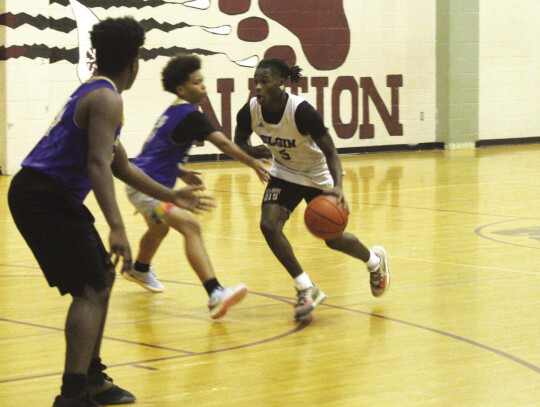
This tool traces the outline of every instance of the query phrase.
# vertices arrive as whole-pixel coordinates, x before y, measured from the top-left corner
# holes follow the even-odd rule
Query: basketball
[[[347,226],[348,218],[348,211],[339,204],[337,198],[332,195],[319,195],[310,202],[307,207],[304,214],[304,221],[309,231],[315,236],[326,240],[340,237]]]

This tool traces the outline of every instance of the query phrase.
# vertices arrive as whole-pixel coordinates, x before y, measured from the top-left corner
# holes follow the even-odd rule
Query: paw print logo
[[[260,10],[267,18],[279,23],[298,38],[306,58],[313,67],[318,70],[330,70],[338,68],[345,62],[350,46],[350,32],[342,0],[259,0],[258,5]],[[246,17],[239,22],[237,29],[237,36],[241,41],[252,42],[259,42],[265,40],[271,35],[267,20],[259,17]],[[232,16],[246,14],[252,6],[252,0],[219,0],[219,8],[222,13]],[[284,59],[293,64],[296,62],[296,52],[290,45],[281,44],[272,46],[264,52],[264,58],[278,57]]]

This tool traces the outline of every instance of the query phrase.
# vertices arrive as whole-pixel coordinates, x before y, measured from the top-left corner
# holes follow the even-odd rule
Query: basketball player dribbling
[[[257,67],[254,75],[256,96],[250,99],[238,113],[234,142],[253,157],[274,157],[273,165],[270,170],[271,178],[264,193],[260,226],[269,247],[294,280],[298,298],[294,313],[295,319],[301,320],[327,297],[312,281],[299,263],[287,238],[283,232],[283,228],[290,215],[303,199],[308,203],[315,197],[324,193],[334,195],[345,208],[347,207],[342,188],[342,172],[341,163],[332,139],[319,114],[307,101],[300,97],[284,91],[285,81],[299,82],[301,69],[297,66],[289,66],[283,59],[263,59]],[[339,238],[325,240],[326,245],[332,249],[340,251],[364,262],[369,272],[371,292],[376,297],[382,296],[388,289],[390,281],[388,257],[384,247],[376,246],[369,250],[352,233],[344,232]],[[265,145],[250,146],[249,139],[254,131]]]

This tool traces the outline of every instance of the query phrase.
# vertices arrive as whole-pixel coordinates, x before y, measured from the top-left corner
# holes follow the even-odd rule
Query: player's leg
[[[292,278],[295,279],[303,273],[303,270],[295,255],[292,247],[289,241],[283,232],[283,228],[290,215],[289,210],[285,207],[278,204],[267,203],[263,203],[261,214],[260,228],[267,243],[275,256],[285,268]]]
[[[165,221],[170,227],[176,230],[184,236],[184,248],[188,261],[202,283],[208,280],[215,277],[214,270],[207,252],[202,238],[200,225],[198,221],[185,210],[175,207],[171,207],[167,214]]]
[[[161,222],[157,223],[145,217],[147,222],[148,228],[140,240],[138,253],[135,262],[130,270],[126,272],[122,271],[122,276],[126,279],[135,283],[153,293],[160,293],[164,291],[164,287],[157,278],[156,273],[151,264],[151,262],[161,243],[167,234],[169,229],[167,225]]]
[[[154,256],[157,251],[163,240],[166,236],[169,230],[168,225],[161,223],[157,224],[153,223],[148,223],[148,228],[141,238],[139,242],[139,250],[136,259],[136,261],[142,264],[150,264]]]
[[[175,206],[171,206],[168,211],[164,220],[169,226],[176,230],[184,236],[184,248],[188,261],[203,285],[209,296],[209,305],[210,314],[213,319],[218,319],[225,315],[228,309],[240,301],[246,295],[248,290],[246,285],[240,284],[230,287],[221,286],[216,276],[209,256],[204,244],[202,236],[199,222],[188,212]]]
[[[65,400],[81,398],[81,384],[83,392],[87,391],[93,401],[104,405],[117,404],[126,404],[135,402],[135,395],[115,385],[110,377],[103,372],[106,366],[101,363],[100,350],[110,295],[110,288],[95,289],[87,285],[80,294],[74,295],[72,303],[69,309],[65,327],[66,349],[65,370],[61,395],[58,399],[59,406]]]
[[[268,245],[276,257],[294,280],[298,298],[294,315],[295,319],[300,319],[308,314],[326,298],[325,294],[312,283],[308,275],[302,268],[294,253],[292,246],[283,232],[283,228],[290,215],[308,192],[305,187],[272,177],[267,186],[262,203],[260,228]]]
[[[66,343],[65,366],[61,395],[57,397],[54,406],[94,406],[88,395],[87,374],[90,363],[96,349],[99,349],[110,291],[110,283],[114,277],[108,255],[94,226],[94,218],[86,208],[69,197],[63,189],[45,175],[32,170],[22,170],[12,181],[9,193],[9,204],[15,223],[37,260],[50,286],[57,287],[62,295],[69,293],[73,298],[66,321],[65,332]],[[124,394],[129,394],[134,401],[134,396],[130,393],[118,388]]]
[[[107,405],[114,404],[128,404],[135,402],[135,396],[131,393],[115,385],[112,379],[103,371],[107,368],[102,362],[100,357],[101,351],[101,347],[106,319],[107,315],[110,295],[106,298],[104,313],[100,316],[98,336],[93,348],[92,357],[88,370],[88,380],[87,389],[93,400],[101,404]],[[110,294],[111,291],[115,280],[115,271],[111,264],[104,273],[106,278],[106,291]]]
[[[126,190],[129,199],[138,212],[142,214],[147,224],[148,228],[141,238],[139,244],[139,250],[135,262],[130,270],[126,272],[122,272],[122,276],[129,281],[133,282],[153,293],[160,293],[164,291],[164,287],[157,278],[155,271],[151,265],[151,262],[158,249],[168,232],[169,228],[163,221],[168,204],[155,199],[138,191],[130,186],[126,186]]]
[[[101,348],[102,337],[104,329],[107,313],[112,284],[107,281],[114,280],[114,269],[110,269],[106,272],[113,277],[106,278],[106,284],[93,284],[96,288],[86,284],[80,288],[61,287],[72,295],[72,301],[68,311],[65,333],[66,341],[66,356],[65,367],[67,371],[86,373],[91,359],[99,357]]]
[[[378,297],[382,296],[388,289],[390,284],[390,271],[387,253],[383,247],[379,246],[375,246],[370,250],[365,247],[356,236],[351,233],[344,232],[341,236],[335,239],[325,241],[327,246],[334,250],[340,251],[364,262],[368,270],[370,277],[370,286],[373,296]]]
[[[66,338],[66,372],[71,371],[76,365],[79,370],[82,357],[86,368],[87,378],[86,389],[94,402],[105,405],[134,403],[135,399],[133,394],[115,385],[110,377],[103,372],[106,366],[101,363],[100,352],[109,303],[110,295],[115,278],[115,271],[108,254],[92,222],[84,222],[77,228],[81,230],[81,236],[71,235],[77,242],[76,257],[85,264],[85,268],[78,266],[82,271],[78,273],[78,278],[67,285],[59,284],[59,289],[63,292],[68,292],[74,297],[68,313],[65,332]],[[87,344],[84,338],[94,338],[93,343]],[[90,351],[90,361],[86,358]],[[84,345],[85,352],[80,348]]]
[[[330,248],[334,250],[340,251],[364,262],[367,263],[370,257],[370,250],[365,247],[356,236],[351,233],[344,232],[341,236],[335,239],[325,241],[326,245]]]
[[[101,323],[106,312],[109,294],[109,290],[105,288],[97,290],[88,286],[79,294],[74,296],[67,315],[65,327],[65,339],[66,343],[65,364],[61,394],[58,399],[58,404],[63,400],[77,399],[85,397],[88,370],[96,343],[100,334]]]

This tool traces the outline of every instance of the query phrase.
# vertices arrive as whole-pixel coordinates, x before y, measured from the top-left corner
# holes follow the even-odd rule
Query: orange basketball
[[[332,195],[319,195],[310,202],[305,210],[304,219],[306,225],[309,231],[315,236],[326,240],[330,239],[334,239],[341,236],[347,225],[349,212],[339,204],[337,198]]]

